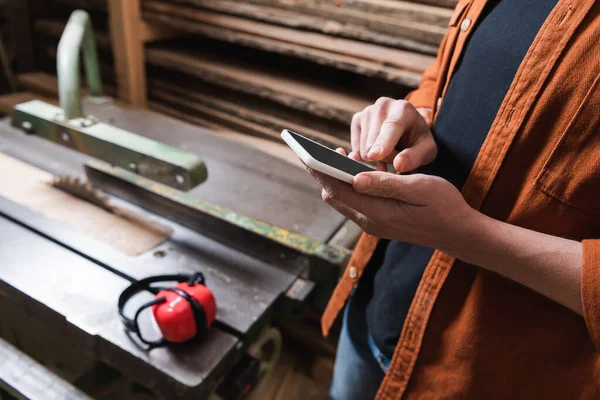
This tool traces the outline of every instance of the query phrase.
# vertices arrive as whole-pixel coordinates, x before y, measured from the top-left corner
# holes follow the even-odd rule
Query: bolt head
[[[27,121],[23,121],[21,124],[21,127],[25,133],[29,134],[33,134],[35,131],[31,122]]]

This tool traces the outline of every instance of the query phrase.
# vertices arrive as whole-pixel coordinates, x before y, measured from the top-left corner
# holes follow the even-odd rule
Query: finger
[[[351,146],[353,152],[359,152],[360,150],[361,123],[361,117],[362,113],[358,113],[354,114],[351,124]]]
[[[383,124],[386,119],[387,113],[388,108],[391,100],[384,98],[380,98],[373,107],[371,112],[369,128],[365,147],[367,154],[363,159],[369,161],[369,152],[371,148],[376,141],[380,132],[381,128]]]
[[[336,150],[337,153],[342,155],[345,156],[346,156],[346,153],[344,149],[340,147],[339,146]]]
[[[342,203],[333,203],[329,205],[336,210],[340,214],[352,221],[362,228],[364,227],[367,220],[366,216],[360,212],[351,208],[347,206]],[[325,202],[329,204],[329,202],[327,193],[323,189],[323,198]]]
[[[378,161],[376,167],[376,169],[377,171],[386,172],[388,171],[388,168],[386,163],[381,161]]]
[[[341,204],[345,206],[362,212],[364,210],[369,207],[364,202],[372,201],[370,197],[357,193],[352,186],[344,182],[309,168],[311,174],[321,185],[327,195],[326,202],[332,206],[337,206]]]
[[[354,210],[343,203],[338,201],[333,200],[328,191],[323,188],[322,191],[322,197],[323,201],[329,205],[337,211],[348,218],[354,219],[358,213],[356,210]]]
[[[398,175],[385,172],[370,172],[357,175],[354,179],[353,186],[356,191],[360,193],[372,196],[396,199],[414,205],[424,205],[424,196],[423,191],[429,186],[426,182],[427,176],[422,174],[406,175]]]
[[[368,107],[363,114],[361,118],[361,129],[360,144],[360,148],[359,153],[362,159],[366,158],[367,152],[366,147],[370,125],[370,107]]]
[[[420,136],[411,147],[405,149],[396,156],[393,161],[394,168],[400,173],[412,171],[424,165],[431,163],[437,157],[437,147],[431,134]]]
[[[360,156],[358,152],[353,151],[347,156],[350,158],[356,161],[360,161]]]
[[[404,103],[397,105],[387,119],[383,122],[377,139],[372,147],[368,156],[373,160],[383,160],[392,156],[392,161],[397,151],[395,148],[402,137],[411,127],[414,124],[416,113],[414,109]]]

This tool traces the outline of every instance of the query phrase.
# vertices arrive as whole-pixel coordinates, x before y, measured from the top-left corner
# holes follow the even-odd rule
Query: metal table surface
[[[40,330],[61,330],[71,345],[112,365],[130,378],[147,385],[167,397],[177,394],[187,398],[204,398],[217,382],[220,369],[230,367],[235,361],[238,339],[215,328],[211,329],[202,342],[184,346],[156,348],[148,352],[137,346],[125,332],[116,312],[116,299],[129,282],[104,268],[46,239],[15,223],[0,217],[0,253],[3,259],[0,280],[0,294],[15,302],[15,307],[26,307],[28,313],[39,313]],[[141,329],[150,329],[146,325]]]

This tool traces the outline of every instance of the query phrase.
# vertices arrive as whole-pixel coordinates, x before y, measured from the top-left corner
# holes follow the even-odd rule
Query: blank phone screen
[[[362,172],[371,172],[375,170],[362,164],[338,153],[328,148],[302,136],[298,134],[288,130],[291,136],[315,159],[325,164],[354,176]]]

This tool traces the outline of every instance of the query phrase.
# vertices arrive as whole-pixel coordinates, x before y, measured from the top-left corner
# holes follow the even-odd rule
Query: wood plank
[[[295,80],[283,74],[253,66],[240,64],[236,65],[221,59],[197,52],[174,50],[170,51],[158,48],[147,50],[147,58],[149,63],[182,72],[199,79],[223,86],[230,89],[257,95],[275,102],[319,116],[350,124],[353,115],[373,102],[368,99],[364,99],[339,91]]]
[[[415,2],[400,0],[345,0],[335,3],[329,0],[245,0],[250,3],[269,5],[276,7],[294,10],[300,10],[304,12],[331,17],[335,16],[341,18],[354,18],[359,16],[358,11],[362,13],[362,19],[367,21],[371,18],[378,18],[382,17],[388,19],[390,23],[404,21],[418,22],[446,28],[453,11],[443,7],[427,5],[423,0]]]
[[[144,48],[140,30],[140,5],[139,0],[108,0],[110,19],[110,29],[113,47],[113,55],[120,99],[133,105],[141,107],[145,106],[147,101],[145,64],[144,55]]]
[[[38,32],[56,39],[59,40],[62,35],[67,21],[53,20],[37,20],[34,25],[35,30]],[[100,49],[107,50],[111,51],[111,43],[110,36],[105,32],[99,30],[95,30],[95,36],[97,45]]]
[[[261,127],[268,128],[273,131],[273,135],[268,137],[278,142],[281,141],[279,134],[283,129],[290,129],[298,132],[330,147],[341,147],[348,148],[348,130],[345,137],[337,138],[329,134],[311,128],[311,127],[281,119],[265,113],[236,104],[211,96],[207,96],[200,92],[191,90],[182,92],[182,88],[176,85],[158,80],[150,80],[150,91],[151,95],[156,94],[158,98],[164,98],[171,94],[171,98],[188,99],[188,104],[202,105],[209,110],[222,113],[229,118],[237,118],[241,121],[251,122]]]
[[[146,11],[143,15],[145,19],[162,22],[186,31],[221,41],[237,44],[265,51],[303,59],[322,65],[348,71],[368,77],[379,78],[394,83],[404,85],[410,88],[414,88],[418,86],[423,71],[419,72],[406,71],[375,62],[367,61],[353,57],[284,42],[263,37],[257,35],[249,34],[198,22],[170,16],[163,13],[150,12]]]
[[[458,0],[407,0],[409,1],[417,3],[421,3],[435,6],[444,7],[452,9],[455,7],[458,2]]]
[[[169,38],[177,37],[182,35],[181,31],[165,25],[157,23],[151,23],[144,21],[139,21],[139,27],[140,37],[143,43],[161,40]]]
[[[228,127],[231,129],[271,140],[277,142],[281,142],[280,134],[281,130],[275,130],[267,128],[258,123],[249,121],[245,119],[201,104],[160,90],[152,90],[153,97],[174,107],[177,112],[176,116],[172,111],[170,114],[190,122],[195,123],[194,119],[198,116],[203,117],[209,121],[214,121],[219,123],[215,126]],[[317,139],[322,143],[330,147],[340,147],[349,148],[349,142],[332,137],[321,135]],[[301,128],[296,130],[304,132]]]
[[[149,108],[173,117],[181,119],[187,122],[198,124],[200,126],[209,127],[214,134],[237,143],[241,143],[265,153],[285,161],[300,168],[304,168],[304,165],[297,156],[287,145],[259,137],[252,136],[232,130],[226,126],[222,125],[215,121],[203,119],[196,115],[191,116],[175,108],[172,108],[162,103],[156,102],[150,99],[149,104]]]
[[[39,72],[34,72],[30,73],[17,74],[17,81],[22,88],[30,92],[37,93],[50,97],[58,98],[58,81],[56,76],[47,73]]]
[[[251,34],[316,49],[323,50],[333,53],[356,57],[360,59],[377,62],[385,65],[392,66],[408,71],[421,72],[433,61],[432,57],[401,50],[340,38],[335,38],[322,34],[297,30],[225,15],[151,1],[144,3],[145,9],[228,29]]]
[[[304,29],[316,31],[331,35],[371,42],[383,45],[401,48],[434,54],[446,31],[449,15],[443,27],[433,25],[410,19],[389,18],[385,15],[369,14],[363,11],[348,10],[330,5],[318,8],[312,7],[299,8],[298,6],[274,7],[267,5],[242,3],[235,1],[211,0],[175,0],[181,4],[193,6],[203,9],[280,25],[298,29]]]
[[[83,9],[87,11],[99,11],[104,12],[108,11],[108,0],[54,0],[56,2],[71,6],[71,7],[76,8]]]
[[[40,99],[47,102],[51,104],[59,104],[55,99],[40,98],[40,96],[36,94],[29,92],[15,92],[17,93],[6,94],[0,96],[0,115],[5,116],[11,114],[15,105],[32,100],[36,99]]]

